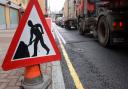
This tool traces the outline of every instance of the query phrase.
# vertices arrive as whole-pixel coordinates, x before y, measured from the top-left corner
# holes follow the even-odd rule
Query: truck
[[[65,0],[63,14],[64,24],[65,28],[70,29],[78,27],[77,26],[77,22],[76,13],[76,9],[74,8],[76,8],[74,0]]]
[[[94,37],[98,39],[99,43],[104,47],[109,47],[116,44],[120,44],[127,43],[128,41],[128,19],[128,1],[126,0],[75,0],[76,12],[77,24],[77,28],[80,34],[83,35],[86,33],[88,33],[92,32]]]

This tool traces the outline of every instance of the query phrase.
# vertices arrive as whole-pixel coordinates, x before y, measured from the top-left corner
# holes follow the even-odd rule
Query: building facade
[[[42,10],[45,15],[47,14],[48,7],[48,3],[47,2],[48,0],[38,0]]]
[[[21,11],[25,10],[27,5],[29,4],[27,3],[31,0],[0,0],[0,14],[1,12],[0,19],[0,30],[15,30],[17,27],[19,23],[19,19],[20,20],[22,15],[21,12]],[[38,0],[42,9],[43,13],[46,14],[47,14],[47,0]]]

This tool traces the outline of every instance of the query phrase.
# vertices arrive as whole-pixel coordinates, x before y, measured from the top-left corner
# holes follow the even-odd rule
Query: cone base
[[[49,85],[50,85],[52,80],[51,79],[48,75],[43,75],[43,79],[42,83],[37,84],[39,83],[33,84],[29,84],[25,82],[24,83],[24,79],[21,85],[22,89],[47,89]]]

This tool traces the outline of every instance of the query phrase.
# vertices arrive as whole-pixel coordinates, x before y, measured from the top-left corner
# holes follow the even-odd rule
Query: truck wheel
[[[79,25],[77,27],[80,35],[84,35],[85,32],[83,30],[83,23],[81,19],[79,20],[77,25]]]
[[[110,37],[109,31],[110,33],[109,25],[105,16],[102,16],[99,21],[98,26],[98,39],[100,44],[104,47],[110,46],[109,45],[109,35]]]

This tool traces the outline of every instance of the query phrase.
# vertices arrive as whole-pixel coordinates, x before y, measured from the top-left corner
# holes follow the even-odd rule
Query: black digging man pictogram
[[[28,26],[31,27],[30,32],[30,38],[29,45],[31,45],[34,41],[34,55],[33,53],[32,57],[37,56],[37,47],[39,40],[40,42],[42,47],[47,51],[46,55],[48,55],[50,50],[44,42],[44,40],[42,34],[44,34],[43,28],[42,28],[41,24],[35,24],[35,26],[31,20],[28,21]],[[33,41],[33,35],[35,35],[35,39]],[[40,29],[39,30],[39,28],[40,28]]]

